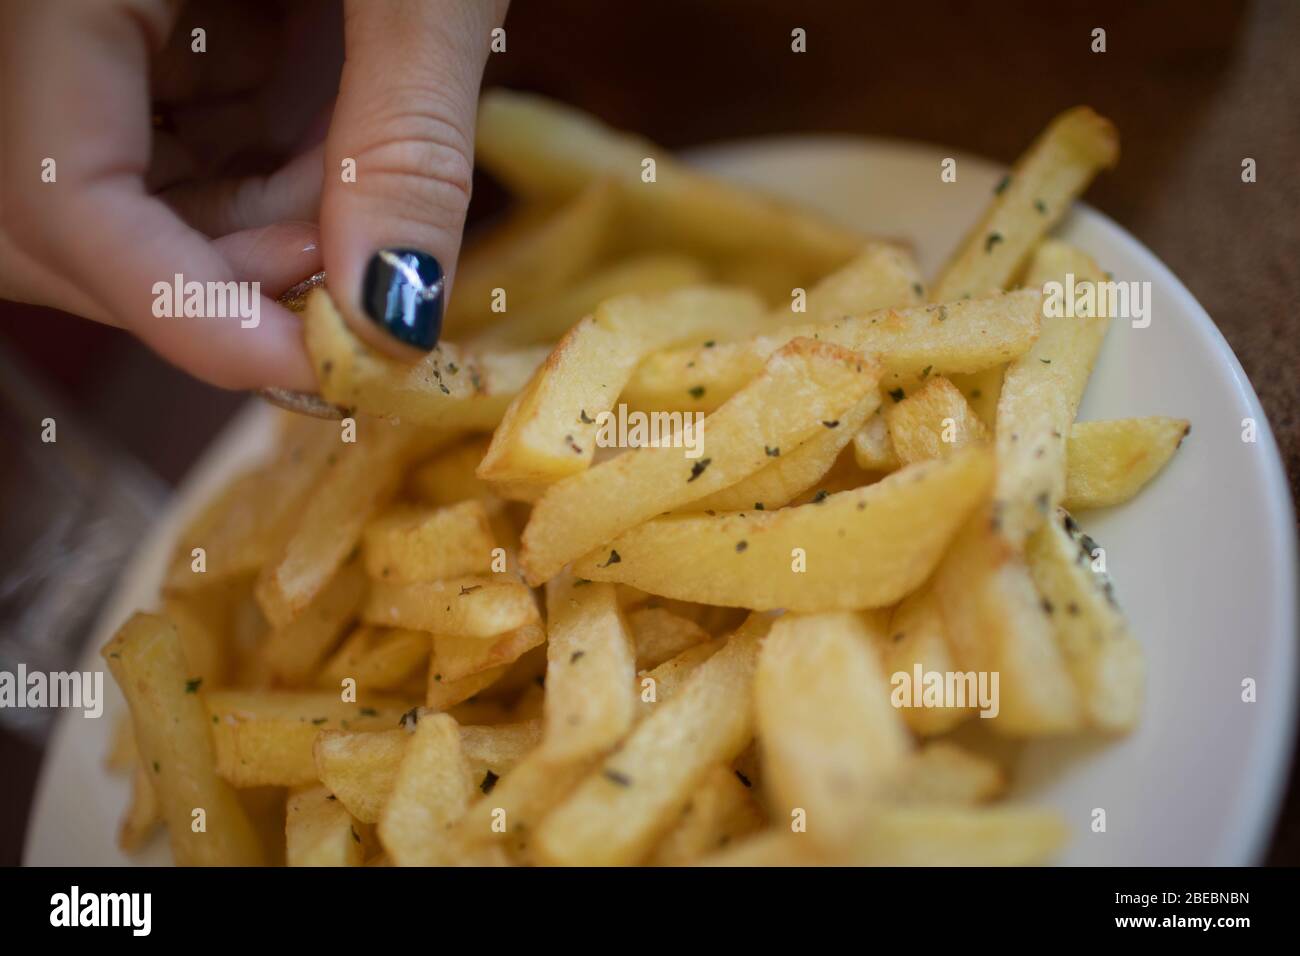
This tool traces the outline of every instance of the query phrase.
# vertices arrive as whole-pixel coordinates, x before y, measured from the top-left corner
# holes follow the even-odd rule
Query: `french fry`
[[[410,365],[378,355],[367,348],[347,328],[325,289],[314,290],[304,313],[305,343],[316,374],[321,396],[329,402],[354,412],[400,421],[409,425],[454,430],[469,430],[495,427],[507,406],[545,358],[548,349],[488,350],[467,349],[448,342],[441,343],[420,361]]]
[[[236,795],[257,834],[266,855],[266,865],[276,867],[286,866],[286,790],[278,787],[256,787],[236,790]]]
[[[733,867],[740,866],[1009,866],[1042,865],[1058,851],[1068,835],[1063,822],[1048,810],[1016,807],[976,808],[937,806],[883,808],[874,815],[871,823],[852,841],[831,852],[817,845],[808,836],[773,827],[700,861],[700,865]]]
[[[191,677],[202,680],[209,688],[220,686],[226,682],[231,669],[226,638],[228,610],[222,592],[228,590],[219,586],[164,597],[162,612],[176,627]]]
[[[885,418],[894,452],[903,464],[944,457],[969,444],[987,442],[992,436],[958,389],[944,377],[934,377],[924,387],[885,409]]]
[[[902,304],[917,305],[922,299],[919,271],[909,253],[887,243],[871,242],[848,263],[820,280],[801,297],[790,296],[790,301],[772,309],[766,321],[774,333],[807,334],[815,338],[817,325],[853,315]],[[714,408],[720,402],[711,398],[705,400],[708,390],[706,386],[704,395],[690,394],[697,403],[704,399],[707,408]],[[672,407],[676,394],[663,395],[666,407]],[[695,368],[696,362],[688,359],[687,368]],[[790,322],[801,322],[799,326],[791,326]],[[780,293],[786,297],[788,286]],[[712,350],[716,342],[705,347]]]
[[[689,865],[708,853],[722,848],[760,829],[763,823],[763,815],[748,787],[741,783],[734,771],[728,766],[717,766],[711,770],[686,804],[678,821],[662,840],[646,862],[655,866],[678,866]]]
[[[640,447],[552,485],[533,510],[523,536],[522,560],[527,581],[534,585],[549,579],[567,562],[608,541],[635,524],[733,484],[763,467],[784,448],[787,452],[824,429],[862,399],[876,383],[874,363],[842,348],[797,338],[773,354],[759,377],[703,422],[702,439],[708,453],[691,460],[689,448]]]
[[[1190,423],[1182,419],[1151,417],[1075,423],[1070,433],[1066,453],[1067,463],[1064,507],[1070,511],[1112,506],[1129,500],[1163,469],[1190,431]]]
[[[286,811],[286,864],[295,867],[324,867],[361,866],[364,860],[363,839],[357,828],[358,824],[341,802],[333,799],[326,787],[316,785],[297,788],[289,793]]]
[[[474,847],[489,843],[507,847],[516,859],[527,860],[530,838],[541,818],[568,794],[598,760],[593,757],[575,759],[557,758],[540,745],[507,769],[508,773],[498,781],[482,776],[479,785],[482,795],[476,799],[456,828],[455,841],[470,854]],[[674,678],[689,668],[678,667],[672,676],[664,674],[661,691],[664,697],[672,694],[678,683]],[[659,668],[664,671],[687,655],[698,652],[700,648],[693,648]]]
[[[139,758],[134,739],[134,733],[129,712],[117,716],[114,721],[110,747],[104,761],[105,769],[117,773],[129,772],[139,765]]]
[[[159,826],[163,824],[162,807],[151,777],[151,770],[140,763],[132,769],[130,802],[121,822],[118,833],[118,845],[125,853],[132,854],[138,852],[149,842]]]
[[[660,835],[669,830],[684,804],[714,766],[734,759],[753,737],[753,679],[760,643],[769,621],[755,616],[728,640],[727,645],[698,667],[681,691],[639,724],[620,749],[579,784],[570,796],[543,820],[531,847],[541,862],[554,865],[615,865],[636,863],[647,855]]]
[[[493,787],[493,780],[508,773],[539,746],[542,740],[543,720],[534,718],[511,723],[488,726],[460,726],[461,743],[474,781],[479,790],[486,793]]]
[[[299,417],[281,432],[280,451],[265,465],[238,477],[201,511],[181,536],[168,569],[164,589],[169,592],[187,592],[254,572],[273,554],[291,527],[302,503],[338,448],[338,425]],[[195,573],[195,548],[203,548],[202,573]]]
[[[918,265],[908,248],[889,242],[868,241],[853,258],[829,274],[823,269],[811,269],[777,255],[740,259],[731,258],[714,263],[714,278],[723,283],[752,289],[770,306],[769,322],[775,329],[794,321],[822,321],[893,305],[913,304],[924,300]]]
[[[506,308],[517,309],[551,298],[588,273],[603,253],[616,210],[617,190],[611,182],[595,180],[557,209],[544,209],[526,213],[480,243],[469,243],[459,262],[454,289],[443,318],[443,335],[457,340],[501,315],[493,309],[495,288],[504,291]]]
[[[1021,763],[1026,750],[1034,746],[1033,739],[1011,737],[997,732],[995,720],[968,720],[943,736],[942,741],[958,746],[975,756],[996,764],[1009,779],[1013,777]]]
[[[489,526],[496,543],[508,557],[508,567],[514,567],[522,521],[517,521],[509,503],[500,496],[501,487],[494,489],[475,475],[475,470],[485,454],[490,440],[488,436],[473,436],[412,470],[407,481],[409,493],[423,504],[441,508],[470,500],[480,501],[487,515]],[[493,562],[500,554],[493,551]]]
[[[853,453],[856,464],[864,471],[886,473],[896,470],[900,465],[899,459],[893,448],[883,408],[869,417],[853,436]]]
[[[883,242],[869,242],[850,261],[822,278],[808,292],[803,313],[793,311],[793,303],[773,309],[770,321],[779,327],[795,321],[822,323],[883,308],[919,304],[924,301],[919,268],[910,253],[894,244]],[[785,289],[788,298],[791,290]]]
[[[473,338],[472,345],[477,348],[519,348],[553,342],[559,339],[584,317],[592,314],[603,301],[626,295],[656,296],[689,286],[700,286],[709,280],[708,273],[698,261],[690,257],[672,253],[651,253],[624,259],[594,273],[561,294],[523,309],[513,308]]]
[[[696,669],[724,645],[726,638],[715,638],[703,643],[690,647],[651,669],[638,671],[637,682],[640,719],[646,717],[661,704],[676,695]]]
[[[782,508],[816,485],[835,466],[840,453],[879,406],[880,398],[877,390],[872,390],[835,422],[835,426],[817,434],[788,453],[776,457],[767,465],[733,485],[682,506],[680,512],[766,510]]]
[[[387,730],[355,732],[343,731],[324,731],[317,736],[314,748],[314,758],[319,779],[357,819],[365,823],[376,823],[394,785],[401,760],[411,734],[405,728]],[[459,726],[461,745],[472,778],[480,788],[491,788],[488,775],[499,777],[507,773],[538,745],[541,734],[540,719],[493,726]]]
[[[766,813],[766,799],[764,787],[764,779],[761,756],[761,748],[758,741],[754,741],[730,764],[738,779],[752,794]]]
[[[506,664],[473,673],[456,680],[444,679],[436,657],[431,658],[426,687],[427,689],[425,703],[427,708],[435,712],[443,712],[467,701],[471,701],[481,692],[490,687],[507,674],[510,665]]]
[[[807,831],[813,840],[830,850],[855,834],[869,818],[872,805],[885,795],[902,773],[910,745],[904,723],[890,702],[889,683],[870,645],[868,629],[857,615],[847,612],[806,616],[786,615],[774,623],[764,643],[755,676],[754,701],[758,734],[774,818],[784,820],[797,810],[806,814]]]
[[[540,623],[529,623],[488,639],[451,634],[435,634],[434,639],[434,654],[438,671],[444,680],[453,682],[484,671],[513,663],[526,652],[545,643],[547,633]]]
[[[636,654],[636,667],[638,671],[652,670],[685,650],[710,640],[710,635],[696,622],[662,607],[641,607],[626,614],[627,624],[632,636]]]
[[[176,628],[162,616],[136,614],[118,631],[102,652],[130,707],[141,767],[152,772],[152,781],[169,834],[174,859],[178,865],[260,865],[265,859],[264,850],[233,789],[219,776],[209,721],[200,689],[191,682]],[[201,832],[193,829],[195,807],[204,810],[205,829]]]
[[[428,632],[397,628],[389,629],[364,625],[356,628],[322,667],[316,684],[323,688],[340,688],[345,680],[353,680],[357,690],[396,691],[415,675],[422,672],[431,652],[432,642]]]
[[[1030,350],[1008,366],[998,405],[996,437],[998,468],[995,505],[1003,534],[1019,547],[1064,498],[1066,479],[1066,440],[1109,323],[1107,315],[1050,315],[1044,310],[1041,335]],[[1050,281],[1067,282],[1066,275],[1074,275],[1078,285],[1102,281],[1102,272],[1089,257],[1062,242],[1044,242],[1030,263],[1027,282],[1038,287]]]
[[[758,295],[767,306],[774,310],[788,310],[798,295],[806,295],[817,282],[825,277],[825,269],[797,261],[784,259],[777,252],[765,252],[761,255],[750,257],[725,257],[709,261],[711,275],[714,280],[727,285],[746,288]]]
[[[404,728],[360,732],[336,730],[323,731],[316,736],[313,748],[314,763],[318,779],[354,818],[363,823],[377,823],[383,807],[391,793],[410,733]]]
[[[410,473],[408,485],[413,496],[423,503],[435,507],[441,508],[469,500],[480,500],[490,516],[500,505],[489,486],[475,475],[475,471],[490,444],[490,436],[474,435],[459,442],[427,461],[415,467]]]
[[[1021,157],[999,187],[983,217],[964,238],[932,289],[933,301],[945,301],[1007,287],[1037,243],[1064,214],[1100,170],[1114,167],[1119,155],[1118,133],[1110,122],[1087,107],[1076,107],[1057,116]]]
[[[481,98],[476,141],[477,160],[519,194],[530,197],[569,196],[594,179],[610,178],[618,185],[622,202],[636,234],[648,245],[682,246],[716,255],[739,256],[778,252],[784,257],[825,273],[848,259],[865,240],[861,235],[786,204],[708,177],[674,161],[667,152],[637,137],[612,130],[590,117],[545,98],[497,89],[489,91]],[[642,182],[644,158],[655,160],[655,180],[651,183]]]
[[[468,763],[465,758],[456,721],[445,714],[430,714],[421,717],[405,749],[390,795],[381,812],[377,832],[384,849],[397,866],[447,865],[454,862],[447,830],[469,804],[473,790]]]
[[[535,503],[545,491],[547,485],[541,482],[511,481],[489,482],[493,492],[501,498],[503,502],[510,502],[528,504]]]
[[[973,805],[986,802],[1002,794],[1006,786],[1005,774],[997,763],[947,741],[932,741],[911,754],[902,778],[897,781],[893,797],[900,805]]]
[[[804,834],[796,834],[781,826],[773,826],[697,860],[695,865],[709,867],[801,867],[830,865],[835,860],[829,857],[812,841]]]
[[[708,411],[717,407],[758,373],[767,357],[795,337],[807,337],[879,357],[884,369],[882,388],[902,398],[928,367],[932,375],[975,372],[1006,362],[1025,353],[1038,336],[1041,295],[1032,289],[936,305],[887,308],[825,321],[792,325],[739,342],[663,351],[646,358],[624,388],[622,400],[638,410]]]
[[[1082,719],[1079,697],[1053,633],[1053,628],[1024,561],[994,526],[988,513],[981,509],[965,523],[935,573],[932,585],[942,613],[944,630],[959,670],[999,674],[999,713],[989,720],[999,732],[1015,736],[1044,736],[1079,730]]]
[[[1068,834],[1065,824],[1054,812],[1038,808],[1008,806],[981,808],[950,806],[893,807],[882,811],[851,848],[847,856],[835,862],[861,866],[1009,866],[1041,865],[1051,859],[1064,843]]]
[[[427,631],[436,634],[487,639],[537,621],[540,617],[531,591],[512,575],[460,577],[448,580],[408,583],[373,581],[362,610],[362,618],[369,623]]]
[[[528,859],[532,837],[540,821],[567,796],[597,761],[590,759],[573,762],[553,760],[539,747],[530,753],[500,780],[487,787],[480,785],[481,792],[454,827],[452,841],[465,854],[482,845],[504,846],[515,859]]]
[[[363,533],[363,554],[366,571],[372,578],[408,583],[488,573],[495,544],[486,508],[481,500],[468,500],[440,508],[429,509],[404,506],[392,509],[373,520]]]
[[[363,599],[367,585],[365,573],[357,561],[344,566],[301,613],[285,626],[273,629],[267,640],[264,653],[273,675],[285,686],[302,686],[308,682],[329,652],[334,648],[345,628],[354,617]]]
[[[248,578],[232,597],[229,612],[228,647],[232,656],[229,686],[251,689],[269,689],[273,683],[273,676],[264,652],[270,628],[255,596],[255,578]]]
[[[407,707],[404,702],[373,696],[365,703],[342,702],[338,694],[329,692],[282,691],[266,692],[225,690],[207,694],[205,724],[210,727],[215,753],[216,772],[236,787],[301,786],[317,782],[313,748],[316,737],[321,731],[339,729],[368,730],[394,727]]]
[[[887,627],[876,631],[875,638],[885,673],[891,676],[897,674],[915,675],[918,665],[922,674],[931,673],[947,674],[960,671],[946,637],[941,610],[931,587],[924,586],[903,600],[893,611]],[[930,736],[948,731],[972,715],[974,707],[911,707],[899,708],[902,718],[911,731],[921,736]]]
[[[276,554],[261,568],[255,591],[259,606],[273,627],[286,627],[312,602],[346,560],[359,541],[365,524],[398,488],[404,466],[416,448],[425,446],[428,437],[379,422],[358,422],[355,442],[339,442],[335,457],[295,521],[294,528]]]
[[[547,484],[589,468],[607,416],[637,364],[650,352],[684,342],[698,341],[732,330],[753,330],[763,318],[763,304],[749,292],[710,287],[682,289],[659,297],[627,296],[603,302],[594,313],[571,328],[525,388],[509,406],[476,473],[488,482]]]
[[[1067,512],[1059,509],[1053,519],[1042,525],[1029,541],[1025,555],[1029,568],[1055,629],[1056,637],[1079,693],[1086,720],[1091,727],[1110,733],[1122,733],[1134,729],[1140,716],[1144,692],[1145,666],[1141,647],[1131,635],[1126,621],[1114,599],[1109,577],[1092,569],[1096,542],[1082,533]]]
[[[619,741],[633,725],[636,709],[633,682],[636,672],[636,651],[612,585],[576,580],[564,574],[547,583],[547,654],[544,751],[555,762],[576,762],[603,753]]]
[[[169,590],[181,592],[254,570],[265,560],[268,544],[265,532],[268,522],[272,520],[270,499],[259,491],[272,468],[268,467],[249,471],[232,480],[195,518],[181,536],[174,550],[167,575],[166,586]],[[212,577],[207,577],[207,552],[212,552]],[[202,548],[202,565],[194,564],[199,555],[193,551]]]
[[[920,585],[935,567],[963,520],[986,496],[992,477],[992,456],[986,449],[970,448],[948,459],[912,465],[872,485],[831,495],[810,504],[773,511],[753,511],[720,515],[672,515],[643,523],[574,563],[574,574],[595,580],[617,581],[672,598],[764,610],[780,608],[809,612],[880,607],[892,604]]]

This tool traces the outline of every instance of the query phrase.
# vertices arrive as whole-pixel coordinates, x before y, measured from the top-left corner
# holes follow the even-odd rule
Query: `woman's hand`
[[[206,381],[233,389],[273,385],[310,391],[315,387],[296,318],[273,297],[323,266],[338,304],[355,330],[375,347],[409,357],[436,344],[445,292],[454,271],[470,189],[476,101],[493,29],[503,20],[508,0],[364,0],[334,3],[8,0],[0,7],[0,296],[51,306],[129,330],[175,364]],[[256,319],[156,315],[157,283],[173,286],[177,274],[187,283],[260,282]]]

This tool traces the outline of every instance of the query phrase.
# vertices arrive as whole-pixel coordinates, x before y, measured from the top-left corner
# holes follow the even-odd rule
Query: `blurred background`
[[[1300,472],[1300,198],[1300,1],[1162,0],[871,3],[848,0],[676,0],[615,4],[598,0],[514,0],[507,24],[508,53],[490,58],[486,83],[550,94],[673,148],[776,133],[835,132],[931,141],[1009,164],[1053,114],[1081,102],[1113,119],[1123,134],[1119,172],[1102,176],[1086,197],[1152,249],[1205,305],[1241,361],[1270,417],[1296,497]],[[69,667],[116,572],[177,481],[246,397],[201,385],[163,363],[122,332],[52,311],[0,301],[0,490],[4,500],[0,550],[0,669],[14,670],[17,660]],[[17,864],[51,712],[3,711],[0,722],[0,864]],[[1300,788],[1293,766],[1289,795],[1267,859],[1272,864],[1300,864]],[[495,212],[503,198],[493,183],[477,181],[470,222]],[[49,415],[58,419],[57,454],[39,443],[39,421]],[[808,53],[790,55],[790,30],[807,30]],[[1249,155],[1258,164],[1258,183],[1241,183],[1241,160]],[[1091,53],[1091,30],[1106,29],[1107,53]]]

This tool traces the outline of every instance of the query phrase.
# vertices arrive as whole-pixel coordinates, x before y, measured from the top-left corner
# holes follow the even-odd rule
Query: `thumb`
[[[472,183],[474,130],[478,94],[493,29],[504,20],[506,0],[345,0],[345,62],[339,94],[327,141],[321,211],[322,251],[330,288],[350,326],[368,343],[388,353],[412,359],[437,344],[447,294],[455,269]]]

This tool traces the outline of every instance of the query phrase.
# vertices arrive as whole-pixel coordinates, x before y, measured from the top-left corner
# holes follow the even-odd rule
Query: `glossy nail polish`
[[[367,317],[399,341],[427,351],[437,344],[441,329],[444,300],[444,273],[436,258],[419,250],[409,249],[384,249],[375,253],[368,264],[362,284],[361,305]]]

